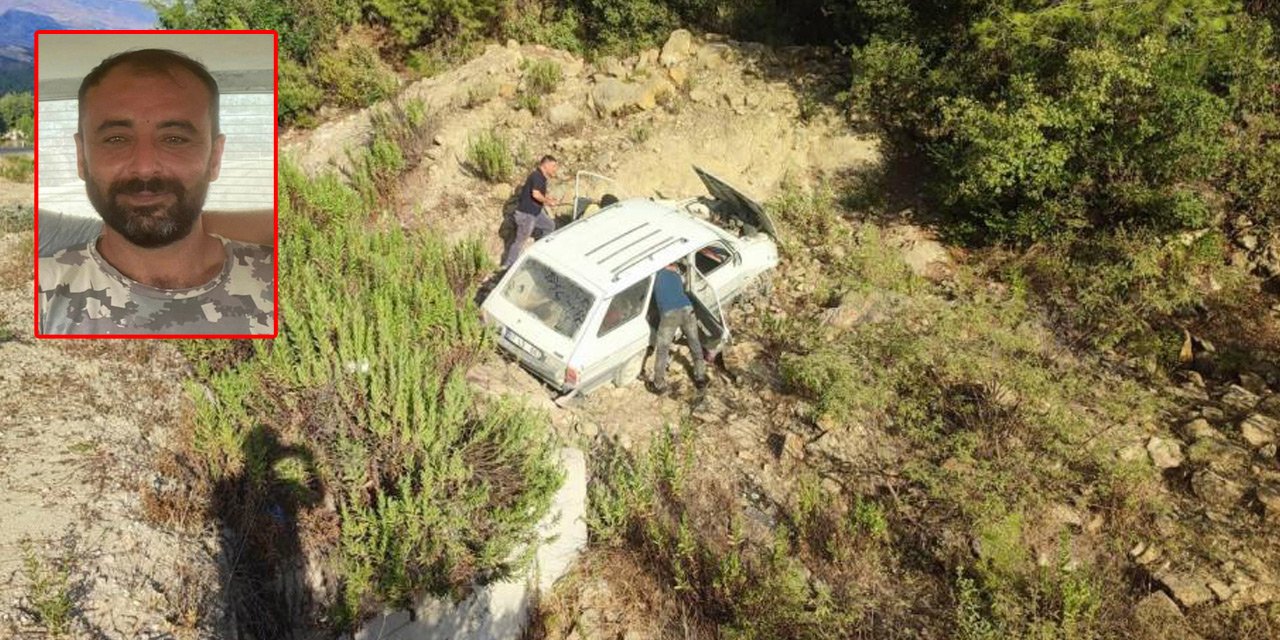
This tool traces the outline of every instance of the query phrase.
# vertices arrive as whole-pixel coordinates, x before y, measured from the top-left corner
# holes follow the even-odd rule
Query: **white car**
[[[669,201],[637,197],[617,202],[561,228],[530,246],[496,285],[481,307],[485,320],[496,329],[500,347],[518,359],[521,364],[564,394],[583,393],[610,381],[621,387],[638,379],[647,350],[656,337],[657,314],[651,300],[655,272],[676,261],[685,264],[685,282],[709,347],[723,346],[730,336],[722,308],[777,265],[776,227],[760,205],[713,176],[694,167],[712,196]]]

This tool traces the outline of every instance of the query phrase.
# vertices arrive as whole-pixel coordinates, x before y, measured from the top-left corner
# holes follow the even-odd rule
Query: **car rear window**
[[[594,301],[593,296],[569,279],[533,259],[527,259],[504,288],[502,294],[505,299],[522,310],[537,318],[548,327],[566,337],[573,337],[581,326]]]

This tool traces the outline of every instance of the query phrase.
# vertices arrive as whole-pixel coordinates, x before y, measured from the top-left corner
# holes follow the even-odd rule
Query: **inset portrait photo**
[[[277,148],[275,123],[276,37],[275,32],[37,32],[36,36],[36,206],[36,337],[273,337],[276,332],[276,259],[275,172]]]

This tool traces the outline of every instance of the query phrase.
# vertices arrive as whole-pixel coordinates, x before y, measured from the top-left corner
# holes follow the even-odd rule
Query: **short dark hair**
[[[153,48],[127,51],[113,55],[105,59],[85,76],[79,88],[78,99],[79,119],[83,118],[85,98],[88,90],[98,85],[112,69],[121,66],[126,66],[145,71],[166,73],[175,68],[185,69],[198,78],[210,93],[210,102],[209,107],[212,129],[211,137],[215,138],[220,134],[219,119],[219,89],[216,81],[204,65],[184,54],[173,50]]]
[[[549,162],[559,162],[554,156],[548,154],[543,156],[539,161],[539,166],[540,166]]]

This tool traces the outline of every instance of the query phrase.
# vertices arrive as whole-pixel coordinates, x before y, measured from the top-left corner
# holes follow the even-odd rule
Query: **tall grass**
[[[16,182],[28,183],[32,182],[34,171],[34,161],[33,157],[24,155],[8,155],[0,159],[0,179]]]
[[[471,139],[467,148],[467,159],[473,171],[481,177],[490,182],[499,183],[509,179],[514,170],[514,163],[511,147],[507,139],[495,130],[488,130],[481,133]]]
[[[520,565],[512,553],[533,541],[534,527],[561,481],[544,418],[509,402],[479,403],[463,377],[489,343],[472,300],[476,281],[487,261],[478,241],[449,247],[430,234],[376,226],[348,206],[360,202],[360,194],[331,175],[312,179],[286,161],[280,179],[281,221],[291,231],[281,239],[279,297],[281,335],[215,367],[203,367],[201,380],[189,385],[198,410],[191,448],[208,485],[231,495],[214,498],[228,505],[274,503],[296,510],[302,529],[325,532],[304,540],[308,552],[322,552],[326,571],[339,587],[331,602],[322,603],[338,626],[349,628],[387,604],[403,604],[424,593],[459,593],[475,580],[503,575]],[[233,506],[220,516],[248,525],[257,517]],[[205,348],[188,347],[193,358],[216,358]]]

